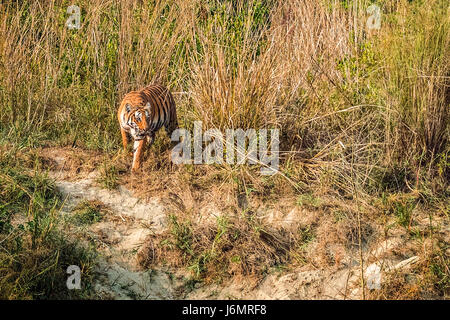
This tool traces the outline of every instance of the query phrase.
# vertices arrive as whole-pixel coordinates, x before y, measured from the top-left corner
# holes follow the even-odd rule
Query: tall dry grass
[[[228,1],[191,1],[165,0],[150,2],[137,1],[80,1],[76,4],[83,10],[80,30],[68,30],[66,26],[68,1],[29,1],[4,3],[0,8],[0,102],[1,140],[26,145],[59,144],[111,151],[119,147],[118,128],[115,117],[117,105],[124,93],[152,82],[162,82],[175,92],[181,125],[190,128],[194,120],[202,120],[205,128],[280,128],[283,173],[300,179],[317,180],[345,192],[354,191],[355,187],[380,189],[377,175],[385,176],[399,167],[417,176],[426,171],[428,176],[448,177],[448,22],[448,5],[439,0],[424,3],[388,0],[379,2],[382,12],[382,28],[377,31],[366,29],[368,1],[278,1],[274,0]]]

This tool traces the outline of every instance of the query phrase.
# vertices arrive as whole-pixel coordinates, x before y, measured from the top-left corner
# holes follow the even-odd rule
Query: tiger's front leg
[[[155,135],[152,131],[146,138],[146,154],[142,156],[146,158],[147,158],[149,154],[148,155],[150,148],[151,147],[155,140]]]
[[[124,130],[126,129],[120,128],[121,132],[123,148],[124,152],[128,151],[127,150],[128,143],[129,139],[130,138],[128,133]]]
[[[136,171],[140,168],[144,151],[145,151],[146,139],[142,139],[140,140],[136,140],[134,141],[133,150],[133,156],[132,171]]]

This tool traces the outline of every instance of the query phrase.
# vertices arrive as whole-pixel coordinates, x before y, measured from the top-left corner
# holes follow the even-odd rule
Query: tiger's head
[[[131,106],[130,104],[126,104],[125,109],[126,113],[124,117],[124,121],[129,128],[131,134],[135,140],[141,140],[150,134],[150,123],[151,125],[150,116],[150,103],[146,103],[148,104],[144,106]]]

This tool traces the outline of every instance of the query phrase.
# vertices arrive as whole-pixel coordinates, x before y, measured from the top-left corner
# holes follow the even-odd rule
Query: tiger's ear
[[[126,104],[125,109],[128,114],[131,110],[131,105],[130,104]]]
[[[150,111],[151,109],[151,105],[149,101],[144,108],[146,110]]]

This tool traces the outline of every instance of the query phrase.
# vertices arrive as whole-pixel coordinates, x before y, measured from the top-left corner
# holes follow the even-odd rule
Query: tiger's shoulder
[[[165,86],[158,84],[151,84],[138,90],[128,92],[123,98],[119,107],[118,113],[121,113],[124,108],[127,104],[131,105],[133,107],[142,106],[146,105],[149,101],[154,100],[151,98],[156,96],[160,99],[162,98],[164,100],[168,98],[170,101],[174,101],[170,92]]]
[[[138,105],[142,105],[146,103],[151,95],[155,94],[159,95],[164,94],[170,94],[170,91],[165,87],[159,84],[151,84],[147,86],[135,91],[131,91],[129,92],[124,96],[123,101],[125,101],[133,105],[133,106]]]
[[[136,92],[148,97],[150,96],[154,96],[155,94],[158,96],[166,96],[171,95],[170,91],[164,86],[159,84],[152,84],[143,88]]]
[[[143,94],[142,90],[138,90],[140,91],[133,91],[129,92],[124,96],[122,100],[122,104],[131,104],[132,106],[136,106],[143,105],[146,101],[147,98],[145,94]]]

